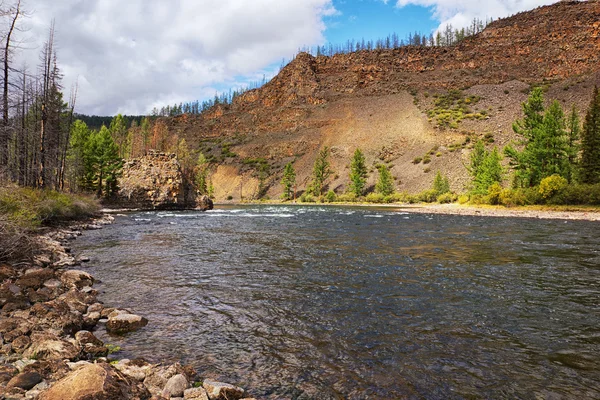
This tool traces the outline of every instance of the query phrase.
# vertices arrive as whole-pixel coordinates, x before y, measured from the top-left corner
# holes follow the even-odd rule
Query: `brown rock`
[[[55,275],[54,271],[48,268],[42,268],[28,271],[18,279],[15,283],[22,288],[30,288],[37,289],[43,286],[44,282],[48,280],[53,279]]]
[[[0,264],[0,282],[1,282],[6,279],[12,279],[16,277],[17,276],[17,272],[15,268],[10,265],[6,264]]]
[[[31,346],[22,354],[28,358],[34,358],[42,360],[61,360],[65,359],[74,360],[79,354],[81,350],[71,343],[54,335],[47,333],[33,333],[31,336]]]
[[[146,318],[133,314],[127,314],[125,313],[114,315],[114,312],[109,318],[106,324],[107,331],[111,333],[121,334],[134,331],[139,329],[147,325],[148,321]]]
[[[83,330],[76,333],[75,338],[82,348],[83,352],[87,354],[91,358],[104,357],[108,355],[108,348],[105,347],[104,343],[91,333],[91,332]]]
[[[194,388],[186,389],[183,396],[185,400],[209,400],[208,396],[205,389],[200,387],[196,388]]]
[[[68,287],[75,287],[80,289],[86,286],[92,286],[94,282],[94,278],[88,273],[83,271],[77,270],[68,270],[63,272],[63,273],[60,277],[61,282]]]
[[[12,345],[13,350],[18,353],[22,353],[31,343],[31,341],[29,337],[24,335],[22,335],[13,340]]]
[[[225,383],[215,381],[206,379],[203,383],[203,386],[207,393],[210,400],[238,400],[242,398],[244,394],[244,389]]]
[[[142,388],[138,388],[125,378],[119,374],[107,364],[91,364],[82,367],[70,373],[46,391],[41,393],[39,400],[108,400],[142,398],[149,398],[149,393]]]
[[[7,388],[16,387],[26,390],[30,390],[31,389],[43,380],[42,376],[35,372],[24,372],[14,376],[7,384]]]
[[[39,374],[45,379],[49,379],[56,380],[60,379],[66,375],[69,371],[69,367],[64,360],[36,360],[35,362],[27,365],[23,368],[22,372],[34,372]]]
[[[0,366],[0,385],[4,384],[12,379],[19,372],[17,368],[12,365],[8,364],[3,364],[1,365]]]

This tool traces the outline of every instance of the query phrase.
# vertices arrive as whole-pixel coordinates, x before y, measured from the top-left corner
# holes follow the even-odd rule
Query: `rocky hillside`
[[[217,199],[257,196],[260,179],[269,187],[268,196],[274,198],[281,193],[279,182],[283,165],[292,160],[297,171],[299,191],[304,189],[318,150],[326,145],[332,148],[332,163],[336,173],[329,187],[339,192],[345,191],[350,156],[358,146],[364,151],[372,168],[371,185],[376,181],[375,165],[382,162],[390,165],[399,190],[415,192],[430,186],[435,170],[441,170],[449,175],[453,189],[462,190],[468,179],[464,165],[468,157],[471,143],[479,137],[501,147],[513,139],[511,124],[520,114],[520,107],[532,85],[545,85],[548,99],[558,99],[569,109],[574,103],[582,113],[590,102],[593,86],[600,83],[600,1],[575,2],[564,1],[493,22],[480,34],[451,47],[407,47],[391,50],[362,51],[329,57],[300,54],[270,82],[237,98],[231,106],[218,105],[199,116],[184,115],[167,121],[171,131],[201,149],[216,165],[213,180]],[[457,104],[468,105],[456,113]],[[419,158],[432,160],[425,164]]]

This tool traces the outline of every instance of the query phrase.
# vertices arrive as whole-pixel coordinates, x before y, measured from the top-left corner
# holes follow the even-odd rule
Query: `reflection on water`
[[[123,346],[123,357],[142,356],[150,360],[165,359],[193,364],[204,376],[237,383],[258,397],[299,399],[490,398],[600,398],[600,225],[596,223],[408,214],[391,210],[345,208],[253,206],[221,209],[206,213],[186,212],[135,213],[117,218],[117,223],[102,230],[87,232],[74,246],[93,258],[89,270],[103,281],[101,299],[109,304],[131,308],[151,319],[147,328],[123,338],[102,336],[108,342]]]

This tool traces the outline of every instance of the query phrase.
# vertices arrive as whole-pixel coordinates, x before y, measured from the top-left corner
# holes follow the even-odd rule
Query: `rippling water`
[[[89,255],[93,261],[85,267],[103,282],[101,300],[111,305],[127,307],[151,319],[147,328],[122,338],[99,333],[105,341],[123,346],[121,356],[191,363],[203,375],[244,386],[255,396],[276,399],[515,398],[600,398],[600,224],[591,222],[410,214],[390,209],[250,206],[223,208],[209,212],[140,212],[117,217],[116,223],[102,230],[88,232],[75,243],[75,251]]]

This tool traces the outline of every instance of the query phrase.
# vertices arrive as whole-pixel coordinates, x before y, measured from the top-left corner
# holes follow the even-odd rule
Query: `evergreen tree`
[[[85,175],[86,177],[85,162],[86,153],[85,151],[86,145],[89,140],[91,133],[86,124],[80,120],[75,120],[71,129],[70,140],[68,154],[68,158],[70,169],[69,177],[72,183],[73,190],[75,187],[84,188],[85,184]]]
[[[569,175],[569,139],[564,114],[557,100],[544,112],[543,102],[544,102],[542,89],[534,89],[528,100],[523,105],[524,119],[516,122],[513,126],[514,131],[523,136],[523,148],[520,152],[511,146],[505,147],[505,153],[510,159],[510,164],[515,170],[514,187],[530,187],[538,185],[543,178],[556,174],[565,177]]]
[[[329,157],[330,149],[326,146],[322,149],[321,149],[314,164],[313,171],[313,179],[311,183],[310,187],[308,191],[317,196],[321,196],[323,188],[327,179],[331,176],[333,172],[330,167]]]
[[[581,136],[581,158],[579,168],[579,182],[586,184],[596,184],[600,183],[600,94],[597,86],[595,87],[592,100],[585,119],[583,129]]]
[[[85,159],[86,177],[87,185],[94,189],[99,197],[103,196],[108,197],[115,193],[118,189],[117,184],[117,180],[123,164],[122,159],[119,155],[119,150],[111,135],[110,130],[103,126],[100,131],[92,133],[85,147]]]
[[[393,178],[388,167],[384,164],[378,165],[379,176],[378,181],[375,188],[376,192],[385,196],[393,194],[395,189],[394,187]]]
[[[444,175],[443,176],[439,170],[438,170],[434,179],[433,184],[433,189],[438,196],[446,193],[450,192],[450,187],[448,177]]]
[[[501,162],[502,158],[496,147],[490,152],[486,150],[483,141],[480,140],[476,143],[473,151],[471,154],[471,164],[469,170],[472,177],[472,192],[476,194],[487,194],[489,187],[495,183],[499,183],[502,181],[503,169]]]
[[[295,184],[296,178],[296,174],[291,161],[285,167],[283,172],[283,176],[281,181],[281,185],[283,186],[284,193],[284,198],[288,200],[291,199],[292,189]]]
[[[565,177],[570,184],[575,178],[577,164],[578,160],[577,159],[579,151],[579,141],[581,134],[581,126],[579,116],[576,108],[574,105],[568,119],[567,123],[568,133],[566,174]]]
[[[365,157],[360,149],[356,149],[353,156],[350,167],[350,192],[354,193],[358,197],[362,196],[364,191],[367,175],[367,169],[365,161]]]
[[[208,185],[208,170],[209,164],[206,158],[203,153],[200,153],[197,160],[196,165],[195,182],[196,186],[196,190],[201,194],[209,194]]]
[[[129,151],[128,135],[126,122],[123,115],[119,114],[114,117],[110,124],[110,133],[112,136],[115,143],[117,144],[120,158],[124,158],[128,156],[130,152]]]

